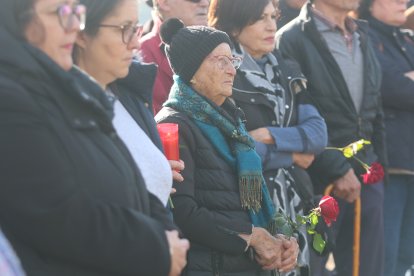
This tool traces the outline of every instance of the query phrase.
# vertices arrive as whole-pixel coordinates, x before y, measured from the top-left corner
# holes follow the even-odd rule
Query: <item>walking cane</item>
[[[360,235],[361,213],[361,202],[360,197],[355,201],[354,212],[354,230],[353,251],[353,276],[359,276],[359,272],[360,250]],[[333,189],[333,184],[330,184],[325,190],[324,195],[330,195]]]

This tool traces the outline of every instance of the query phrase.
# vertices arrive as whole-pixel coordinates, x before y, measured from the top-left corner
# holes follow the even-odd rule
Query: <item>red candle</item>
[[[178,141],[179,137],[178,132],[178,124],[170,123],[162,123],[157,125],[158,132],[159,132],[163,147],[165,155],[168,160],[179,160],[179,145]]]

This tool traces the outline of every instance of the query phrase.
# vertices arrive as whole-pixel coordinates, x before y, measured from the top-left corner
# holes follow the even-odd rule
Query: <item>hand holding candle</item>
[[[162,123],[157,125],[158,132],[159,132],[163,147],[165,156],[169,160],[179,160],[179,145],[178,141],[179,137],[178,132],[178,124],[170,123]]]

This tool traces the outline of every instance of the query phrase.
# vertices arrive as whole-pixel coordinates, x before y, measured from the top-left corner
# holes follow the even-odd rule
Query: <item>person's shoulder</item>
[[[140,49],[139,51],[140,55],[145,62],[154,62],[158,64],[161,58],[165,57],[165,56],[162,51],[161,46],[161,41],[158,34],[154,34],[152,31],[151,33],[149,33],[144,37],[140,40]]]
[[[159,48],[159,45],[161,41],[159,35],[159,33],[152,31],[141,37],[140,42],[140,48],[150,48],[155,47]]]
[[[301,17],[297,17],[295,18],[283,26],[277,31],[278,33],[293,32],[297,32],[301,30],[301,27],[303,23],[303,19]]]
[[[185,113],[177,110],[170,107],[165,107],[165,106],[156,114],[155,119],[157,123],[185,123],[191,120]]]
[[[186,132],[191,130],[192,129],[198,129],[196,126],[194,122],[188,115],[181,111],[179,111],[173,108],[164,106],[160,111],[156,114],[155,119],[157,123],[175,123],[179,125],[181,129],[181,130]]]
[[[141,79],[146,79],[149,77],[152,79],[154,79],[157,72],[157,65],[154,63],[148,63],[138,60],[134,60],[131,64],[130,69],[130,73],[133,74],[137,75],[141,77]]]
[[[20,83],[18,79],[13,79],[9,77],[0,74],[0,110],[3,111],[8,110],[12,112],[27,112],[31,111],[35,109],[35,105],[32,97],[27,89]]]
[[[303,26],[304,22],[302,18],[297,17],[291,21],[282,27],[282,28],[277,31],[276,36],[277,42],[284,41],[295,41],[300,40],[303,36]]]

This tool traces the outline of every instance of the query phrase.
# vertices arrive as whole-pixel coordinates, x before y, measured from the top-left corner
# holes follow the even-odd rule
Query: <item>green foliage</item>
[[[293,221],[288,217],[280,210],[276,215],[274,219],[277,233],[285,235],[289,237],[293,235],[295,231],[298,231],[298,228],[302,225],[306,225],[306,229],[309,234],[314,236],[313,243],[314,248],[317,252],[321,252],[325,246],[325,242],[320,234],[317,233],[315,229],[319,221],[319,216],[321,215],[318,208],[311,210],[309,215],[305,216],[299,215],[296,216],[296,222]]]
[[[357,154],[357,152],[364,148],[365,145],[367,145],[371,144],[371,142],[363,139],[356,141],[341,149],[341,150],[346,158],[350,158]]]
[[[313,247],[317,252],[321,254],[323,251],[325,247],[326,243],[323,239],[321,235],[317,233],[313,236]]]
[[[310,222],[312,226],[316,226],[318,223],[318,215],[316,213],[312,212],[309,216]]]

